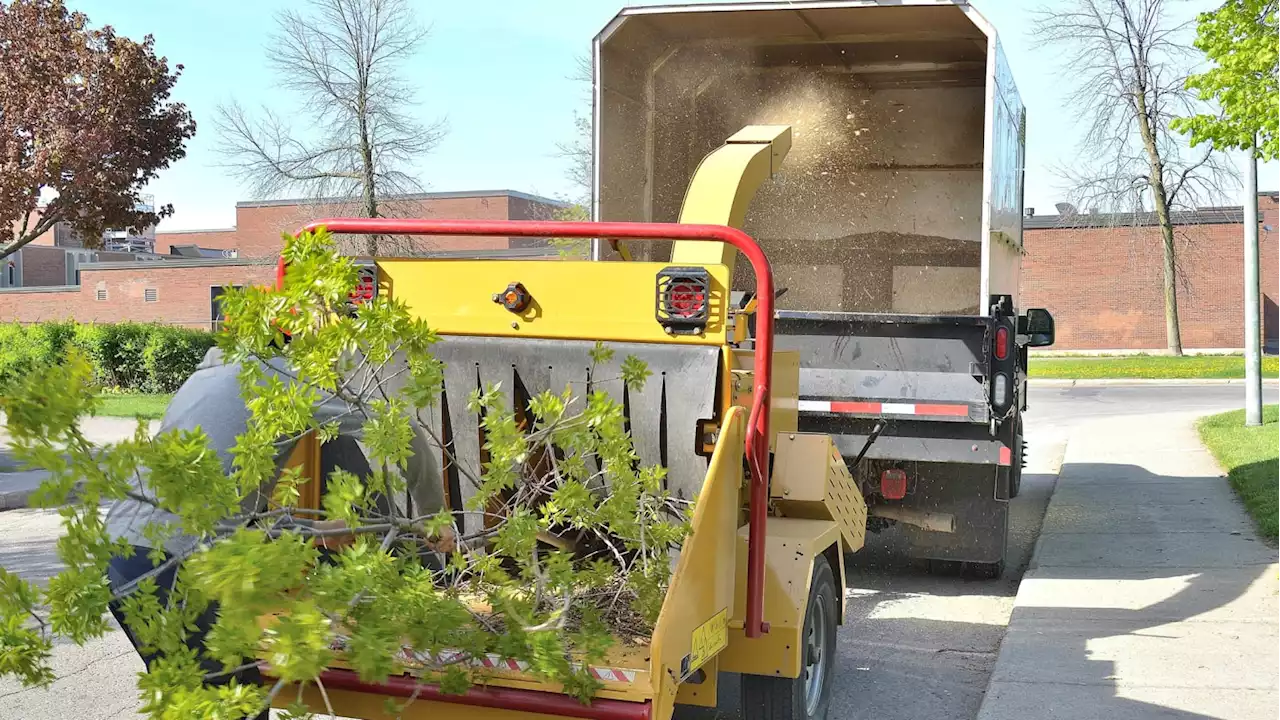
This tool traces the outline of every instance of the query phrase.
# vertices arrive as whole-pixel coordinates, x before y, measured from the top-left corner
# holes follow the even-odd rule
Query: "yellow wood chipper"
[[[404,718],[570,717],[667,720],[677,704],[715,707],[719,672],[741,673],[744,717],[822,718],[830,701],[836,627],[844,620],[844,555],[863,546],[866,505],[831,437],[797,431],[798,353],[772,350],[773,281],[767,257],[750,237],[736,229],[754,192],[780,164],[790,148],[791,132],[787,126],[748,126],[705,158],[691,183],[680,224],[328,219],[311,224],[337,234],[365,234],[601,238],[627,243],[673,240],[671,262],[532,261],[381,259],[363,269],[365,288],[400,299],[442,336],[433,353],[445,363],[443,395],[431,418],[453,441],[432,459],[447,483],[452,463],[479,468],[483,444],[481,418],[464,401],[479,383],[524,388],[528,395],[588,385],[592,351],[600,341],[623,356],[644,360],[655,377],[638,391],[627,389],[627,421],[640,462],[665,466],[668,492],[695,503],[690,534],[682,545],[653,636],[643,644],[618,642],[591,674],[603,685],[588,705],[525,673],[521,662],[497,656],[470,659],[486,669],[484,685],[455,696],[405,675],[375,685],[336,665],[321,676],[329,702],[340,715],[381,719],[386,697],[415,698]],[[758,293],[748,307],[734,307],[729,291],[738,252],[749,261]],[[293,458],[320,487],[317,442],[300,444]],[[595,380],[591,388],[623,397],[623,382]],[[450,497],[460,505],[468,500],[468,483],[454,483]],[[315,687],[302,692],[314,709],[326,706]],[[291,701],[297,694],[287,688],[277,696]]]
[[[433,353],[445,364],[443,396],[432,419],[452,437],[451,453],[435,448],[440,477],[448,478],[451,463],[479,468],[483,440],[480,419],[464,401],[479,383],[525,388],[528,393],[587,386],[591,350],[602,341],[620,357],[640,357],[658,379],[627,395],[627,421],[640,462],[667,467],[667,491],[697,503],[652,637],[644,645],[617,643],[604,665],[589,667],[603,687],[588,706],[525,674],[519,662],[495,656],[471,660],[486,667],[485,686],[454,697],[406,675],[375,686],[336,666],[322,676],[329,701],[342,716],[382,717],[385,697],[415,697],[406,717],[560,716],[667,720],[676,704],[716,707],[718,673],[740,673],[746,717],[823,717],[829,698],[837,626],[844,618],[844,554],[863,545],[867,507],[831,437],[799,432],[796,426],[799,355],[772,350],[773,278],[765,254],[736,225],[754,193],[786,156],[792,133],[786,126],[746,127],[705,158],[689,190],[682,224],[627,223],[453,222],[449,220],[325,219],[307,226],[337,233],[432,234],[475,236],[607,238],[621,242],[674,241],[670,263],[397,259],[380,259],[363,270],[367,283],[405,303],[442,336]],[[741,310],[731,306],[730,284],[739,251],[749,260],[759,295]],[[320,485],[316,443],[301,443],[294,457]],[[596,382],[596,387],[623,397],[622,381]],[[325,703],[309,688],[302,695],[317,708]],[[460,483],[453,495],[465,504],[468,484]]]

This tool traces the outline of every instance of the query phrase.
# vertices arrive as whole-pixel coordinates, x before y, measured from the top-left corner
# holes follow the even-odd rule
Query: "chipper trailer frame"
[[[481,383],[524,388],[529,396],[569,386],[607,391],[624,403],[640,462],[666,466],[668,491],[697,503],[652,637],[642,646],[617,643],[602,665],[589,670],[603,685],[590,704],[583,704],[503,657],[472,658],[486,669],[484,682],[460,695],[447,695],[431,684],[403,674],[378,685],[364,682],[338,662],[321,676],[330,702],[340,715],[381,719],[386,696],[416,698],[403,717],[475,719],[569,717],[621,720],[668,720],[676,704],[715,707],[719,672],[741,672],[744,718],[823,718],[831,695],[836,626],[844,620],[844,555],[863,546],[867,507],[832,437],[798,430],[799,354],[774,351],[774,286],[769,260],[754,240],[736,227],[756,190],[776,169],[791,146],[789,127],[746,127],[705,158],[689,186],[682,223],[327,219],[307,226],[341,234],[543,237],[675,241],[672,262],[513,261],[380,258],[363,268],[362,294],[387,293],[404,302],[442,337],[433,353],[446,364],[441,402],[435,403],[432,420],[443,427],[449,452],[437,447],[434,459],[458,510],[469,496],[453,464],[480,466],[483,428],[464,400]],[[615,350],[618,361],[630,355],[646,361],[653,375],[640,391],[625,388],[607,368],[588,378],[589,353],[599,340]],[[752,349],[746,349],[748,308],[731,308],[730,287],[737,252],[747,258],[758,288]],[[309,481],[303,504],[318,502],[321,484],[318,442],[301,443],[289,463],[302,466]],[[301,695],[314,710],[326,707],[314,685]],[[288,687],[276,697],[291,700],[297,693]],[[282,259],[279,282],[289,281]]]

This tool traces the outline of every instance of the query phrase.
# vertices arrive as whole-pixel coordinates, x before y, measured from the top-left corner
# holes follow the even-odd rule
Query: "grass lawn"
[[[1244,379],[1244,356],[1132,356],[1128,357],[1093,357],[1083,358],[1065,357],[1059,358],[1033,357],[1029,359],[1029,373],[1031,378],[1071,379]],[[1262,360],[1262,373],[1264,377],[1274,378],[1280,376],[1280,358],[1265,355]]]
[[[1198,425],[1202,439],[1218,461],[1228,472],[1230,480],[1263,535],[1275,543],[1277,539],[1278,507],[1277,495],[1280,484],[1280,449],[1280,426],[1278,422],[1278,406],[1270,405],[1263,408],[1263,427],[1244,428],[1244,410],[1239,410],[1203,418]]]
[[[100,395],[101,407],[98,414],[105,416],[130,417],[139,417],[147,419],[160,419],[173,396],[169,394],[141,394],[119,393],[105,393]]]

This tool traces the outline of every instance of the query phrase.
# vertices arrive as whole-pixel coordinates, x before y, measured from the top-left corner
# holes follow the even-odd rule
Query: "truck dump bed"
[[[994,30],[971,6],[959,0],[801,0],[774,2],[631,8],[624,10],[595,40],[595,218],[603,220],[676,221],[700,159],[746,125],[787,125],[792,131],[790,152],[747,208],[743,228],[767,252],[779,289],[775,347],[800,353],[799,429],[831,434],[868,495],[872,514],[890,511],[912,551],[925,557],[981,563],[998,575],[1020,443],[1017,419],[1024,364],[1014,343],[1020,265],[1024,111]],[[909,475],[907,491],[883,492],[883,469]],[[733,290],[753,289],[744,272],[733,276]]]
[[[698,160],[746,124],[784,124],[793,127],[792,148],[779,174],[759,189],[743,227],[769,254],[779,286],[789,290],[779,303],[783,310],[984,316],[992,293],[1016,294],[1020,247],[1022,109],[994,35],[988,24],[966,4],[851,1],[630,8],[596,38],[596,218],[604,220],[675,221]],[[745,274],[735,279],[736,290],[750,287]]]

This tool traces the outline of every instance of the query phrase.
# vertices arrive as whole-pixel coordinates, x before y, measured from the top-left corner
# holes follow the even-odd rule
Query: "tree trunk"
[[[1152,190],[1154,208],[1162,238],[1163,262],[1164,275],[1163,279],[1167,348],[1174,356],[1183,356],[1183,351],[1178,316],[1176,281],[1176,257],[1173,228],[1163,176],[1163,163],[1147,111],[1145,92],[1141,88],[1135,94],[1137,114],[1140,132],[1149,161],[1150,175],[1149,180]]]
[[[1173,229],[1165,199],[1164,183],[1159,183],[1154,186],[1153,191],[1156,197],[1157,217],[1161,228],[1163,252],[1165,313],[1168,348],[1172,354],[1179,356],[1183,355],[1183,350],[1179,326],[1176,284],[1176,270],[1174,238]]]
[[[362,164],[363,204],[364,216],[370,218],[378,217],[378,208],[375,190],[373,153],[369,137],[366,108],[362,105],[359,111],[360,152]],[[371,257],[377,257],[379,248],[379,235],[366,235],[366,252]]]

